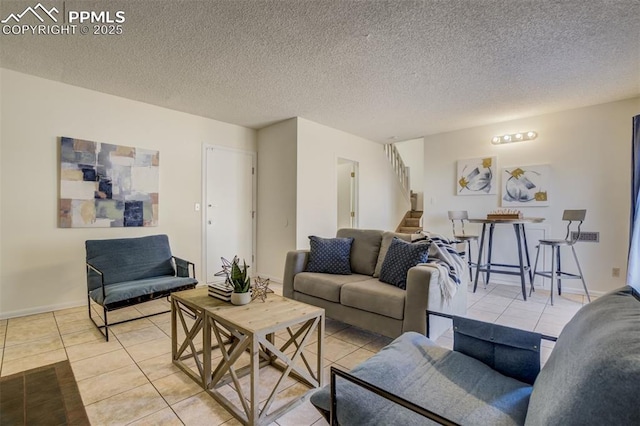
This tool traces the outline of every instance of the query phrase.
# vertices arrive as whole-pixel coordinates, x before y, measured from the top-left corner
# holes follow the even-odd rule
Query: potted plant
[[[228,278],[233,288],[233,292],[231,295],[231,303],[235,305],[243,305],[249,303],[251,300],[250,286],[251,287],[250,277],[248,275],[248,267],[245,261],[243,259],[243,264],[240,268],[239,259],[236,255],[232,261]]]

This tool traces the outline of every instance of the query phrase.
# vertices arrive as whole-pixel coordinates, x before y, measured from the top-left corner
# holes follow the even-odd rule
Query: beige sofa
[[[309,251],[305,250],[292,251],[287,254],[283,284],[283,295],[287,297],[324,308],[328,317],[381,334],[394,338],[408,331],[414,331],[425,335],[427,331],[427,310],[459,315],[466,315],[467,274],[462,274],[462,282],[453,298],[448,301],[443,300],[438,282],[439,269],[426,263],[410,268],[407,277],[406,291],[397,287],[377,280],[378,275],[388,248],[394,236],[410,242],[411,235],[376,230],[342,229],[337,232],[337,237],[353,239],[350,259],[352,275],[337,275],[322,273],[305,272]],[[436,339],[451,326],[450,320],[432,316],[428,321],[429,338]]]

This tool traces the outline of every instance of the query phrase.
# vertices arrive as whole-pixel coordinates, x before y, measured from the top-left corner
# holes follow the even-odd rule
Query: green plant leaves
[[[243,259],[243,265],[241,269],[238,256],[234,256],[231,265],[231,269],[229,279],[236,293],[245,293],[249,291],[250,287],[250,278],[248,275],[248,267],[245,261]]]

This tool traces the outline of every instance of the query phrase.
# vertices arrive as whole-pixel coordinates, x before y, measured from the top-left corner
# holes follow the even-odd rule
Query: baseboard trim
[[[65,309],[83,306],[86,306],[87,302],[86,299],[82,301],[76,301],[36,307],[6,312],[0,312],[0,320],[26,316],[31,315],[55,311]]]
[[[511,286],[521,288],[521,284],[516,282],[499,279],[494,279],[492,275],[489,285],[493,284],[497,284]],[[584,295],[584,289],[580,288],[573,288],[562,285],[562,291],[563,293]],[[588,289],[590,295],[601,296],[609,292],[610,291],[600,291],[596,290]],[[536,285],[536,289],[541,288],[545,290],[549,290],[548,285],[544,286]],[[479,287],[485,285],[480,279],[477,286]],[[526,287],[528,293],[530,287],[529,283],[527,281]],[[557,290],[554,285],[554,289],[557,293]]]
[[[276,277],[264,274],[261,274],[259,273],[255,275],[258,276],[264,279],[269,279],[271,283],[272,282],[276,283],[281,284],[283,283],[283,279],[280,277]]]

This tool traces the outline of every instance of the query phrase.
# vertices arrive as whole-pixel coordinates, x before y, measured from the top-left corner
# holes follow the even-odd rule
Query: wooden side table
[[[301,398],[294,398],[272,412],[269,411],[285,379],[290,376],[312,388],[320,388],[323,384],[323,348],[325,317],[324,309],[273,294],[269,295],[264,303],[258,300],[243,306],[236,306],[209,296],[205,287],[174,293],[172,297],[172,362],[198,383],[218,402],[243,424],[256,425],[270,424],[278,417],[301,402]],[[283,372],[261,407],[258,392],[260,368],[269,365]],[[217,389],[228,384],[238,393],[240,405],[235,405]],[[311,355],[305,348],[313,334],[317,332],[316,353]],[[283,345],[275,345],[275,332],[287,330],[288,337]],[[250,388],[247,396],[241,388],[239,378],[250,374]],[[245,351],[250,354],[250,365],[241,367],[236,364]],[[212,353],[213,349],[220,349],[222,357],[217,365],[212,366]],[[179,346],[177,336],[178,320],[185,333],[185,340]],[[202,349],[198,351],[196,337],[202,329]],[[191,358],[195,359],[196,369],[191,368],[183,362]],[[185,315],[194,318],[193,326],[189,327]],[[292,355],[285,354],[291,348],[295,348]]]
[[[207,287],[199,287],[194,289],[172,293],[171,299],[171,321],[172,359],[174,364],[190,377],[204,388],[204,365],[203,349],[197,349],[196,335],[203,329],[204,321],[204,310],[208,308],[230,306],[227,302],[208,296]],[[184,332],[185,336],[184,340],[178,344],[178,326]],[[191,359],[195,360],[195,370],[184,362]],[[193,324],[189,326],[189,320],[194,320]]]
[[[311,388],[322,387],[323,365],[324,309],[302,303],[276,295],[269,295],[265,302],[255,301],[247,305],[228,309],[213,307],[205,309],[204,320],[204,348],[211,348],[212,333],[223,355],[218,365],[212,370],[210,355],[204,357],[204,372],[207,392],[244,424],[257,425],[268,424],[300,402],[299,398],[294,399],[269,414],[269,410],[285,378],[291,375]],[[280,370],[282,374],[262,406],[259,406],[258,391],[260,367],[270,365]],[[236,390],[242,405],[238,407],[219,392],[218,388],[228,383]],[[308,360],[309,352],[304,350],[314,331],[317,335],[315,360]],[[289,338],[281,347],[276,346],[274,337],[275,333],[282,330],[287,330]],[[244,351],[249,352],[251,358],[249,367],[236,368],[236,363]],[[249,395],[245,395],[239,383],[239,377],[250,374],[250,386]],[[229,348],[224,345],[226,331],[233,337],[233,342]],[[291,357],[284,352],[292,346],[296,349]],[[302,360],[302,365],[295,361]]]

